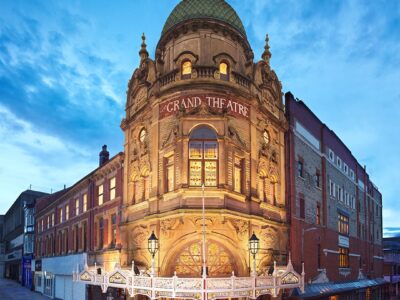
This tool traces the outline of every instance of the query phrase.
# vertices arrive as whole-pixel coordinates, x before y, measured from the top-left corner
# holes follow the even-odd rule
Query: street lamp
[[[249,250],[250,252],[253,256],[253,266],[252,275],[255,276],[256,276],[256,255],[259,249],[259,240],[255,234],[254,231],[253,233],[249,240]]]
[[[152,266],[151,275],[154,276],[154,257],[159,248],[159,242],[153,231],[148,240],[148,250],[150,253],[152,257]]]

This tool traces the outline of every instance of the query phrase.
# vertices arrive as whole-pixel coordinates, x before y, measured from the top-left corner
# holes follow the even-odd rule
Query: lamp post
[[[249,250],[250,252],[253,256],[253,269],[251,274],[254,276],[258,275],[257,274],[256,269],[256,255],[259,249],[259,240],[255,234],[254,231],[253,233],[249,240]]]
[[[148,250],[150,253],[152,257],[152,261],[151,276],[153,276],[155,275],[154,268],[155,261],[154,259],[155,255],[159,248],[159,242],[153,231],[148,240]]]

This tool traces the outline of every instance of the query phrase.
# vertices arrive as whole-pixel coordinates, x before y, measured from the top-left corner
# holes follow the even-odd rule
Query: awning
[[[310,284],[305,286],[305,292],[302,294],[298,288],[294,289],[291,296],[299,299],[303,299],[315,297],[324,295],[325,296],[336,294],[344,293],[349,291],[367,288],[386,284],[386,281],[382,278],[378,278],[376,279],[370,279],[355,281],[344,282],[338,283],[326,283]]]

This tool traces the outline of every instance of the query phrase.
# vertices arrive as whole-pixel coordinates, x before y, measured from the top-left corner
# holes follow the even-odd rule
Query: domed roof
[[[163,34],[176,25],[184,21],[192,19],[213,19],[225,22],[233,27],[245,36],[246,34],[244,27],[239,17],[232,7],[227,3],[223,0],[183,0],[176,6],[169,16],[163,28],[162,33]]]

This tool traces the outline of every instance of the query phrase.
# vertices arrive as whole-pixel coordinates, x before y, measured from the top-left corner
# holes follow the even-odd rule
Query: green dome
[[[244,27],[239,17],[232,7],[227,3],[223,0],[183,0],[176,6],[169,16],[163,28],[162,33],[163,34],[176,25],[184,21],[192,19],[213,19],[225,22],[233,27],[245,36],[246,34]]]

